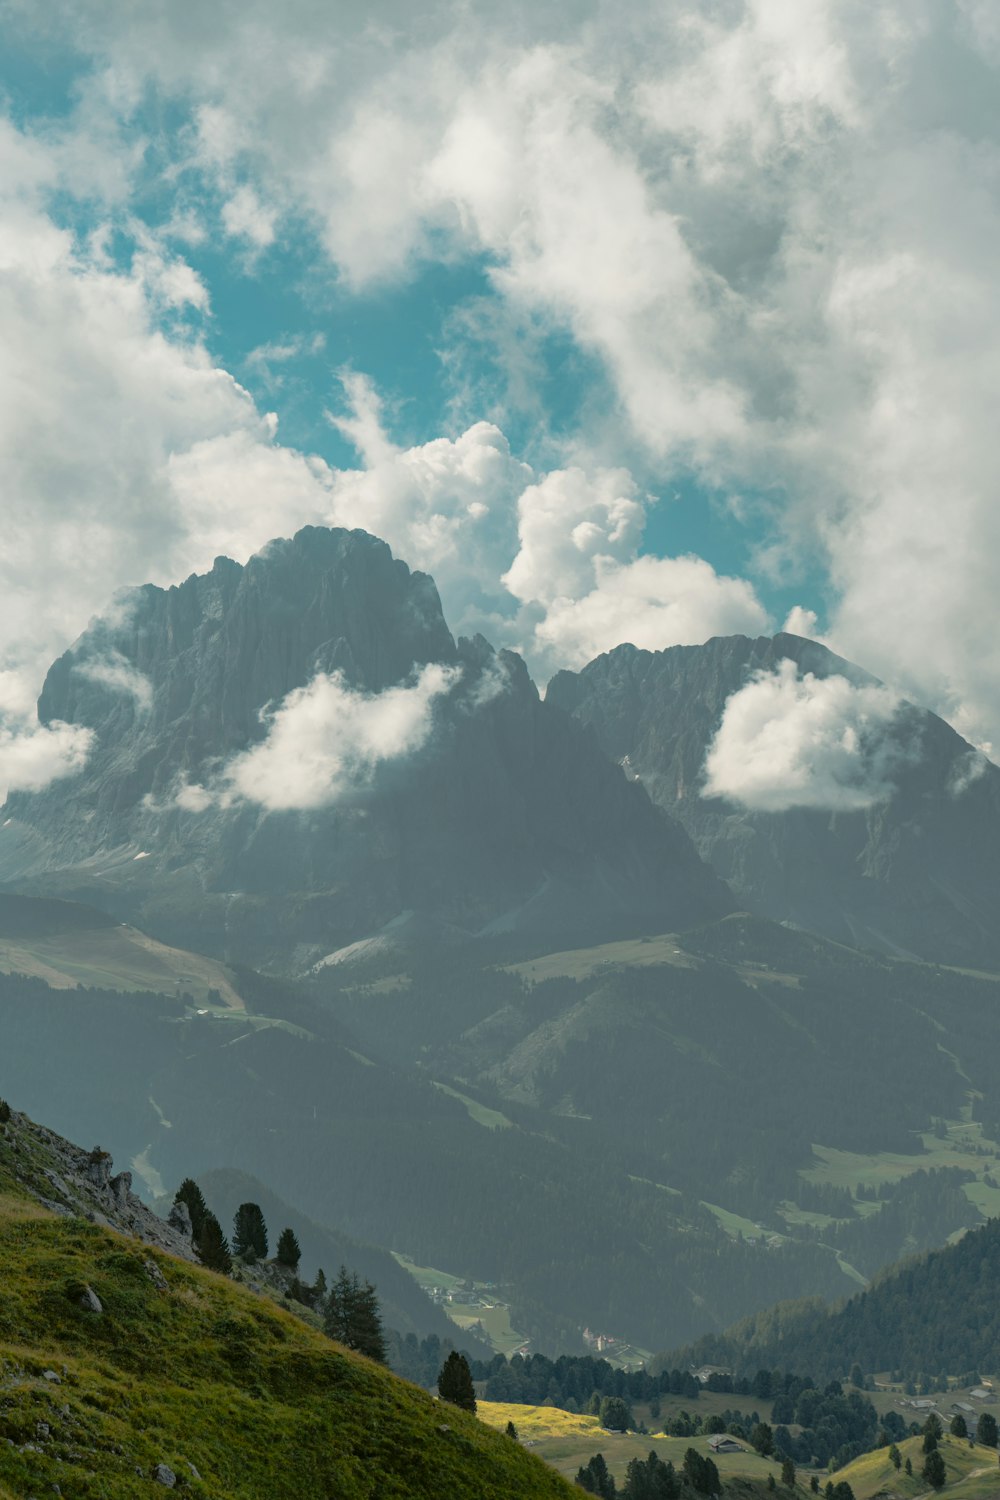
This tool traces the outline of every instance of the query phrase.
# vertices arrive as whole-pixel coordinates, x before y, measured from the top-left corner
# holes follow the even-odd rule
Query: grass
[[[699,967],[700,960],[685,952],[676,934],[613,942],[593,947],[559,952],[507,966],[507,971],[518,974],[531,983],[538,983],[555,978],[586,979],[601,968],[609,965],[641,967],[668,965],[685,968]]]
[[[868,1155],[844,1151],[820,1145],[812,1146],[818,1165],[801,1173],[807,1181],[846,1188],[855,1194],[859,1186],[869,1188],[897,1182],[916,1171],[942,1167],[959,1167],[975,1173],[977,1180],[963,1185],[966,1196],[987,1217],[1000,1215],[1000,1188],[993,1188],[983,1180],[986,1174],[1000,1179],[1000,1146],[984,1137],[979,1124],[966,1121],[947,1121],[947,1135],[941,1138],[929,1133],[916,1136],[914,1153],[886,1152]],[[856,1206],[863,1211],[873,1211],[876,1205],[864,1203]],[[984,1147],[989,1154],[979,1154]]]
[[[521,1442],[571,1480],[596,1452],[601,1452],[617,1481],[622,1481],[631,1458],[645,1459],[653,1449],[663,1461],[671,1461],[677,1469],[681,1469],[686,1451],[692,1447],[705,1454],[709,1453],[706,1437],[676,1438],[659,1433],[639,1434],[614,1434],[601,1428],[597,1417],[571,1414],[548,1406],[536,1407],[507,1403],[479,1402],[479,1417],[501,1431],[513,1420]],[[751,1450],[743,1453],[721,1454],[714,1460],[724,1481],[737,1477],[766,1482],[769,1473],[780,1479],[781,1464],[764,1459]]]
[[[922,1477],[924,1458],[921,1438],[915,1437],[898,1444],[903,1464],[909,1456],[914,1473],[909,1477],[902,1466],[898,1472],[888,1458],[889,1448],[884,1448],[864,1455],[832,1476],[835,1482],[844,1480],[850,1484],[857,1500],[874,1500],[874,1496],[897,1497],[902,1500],[934,1493]],[[940,1440],[939,1448],[945,1463],[947,1477],[944,1487],[936,1493],[964,1500],[979,1500],[1000,1495],[1000,1471],[996,1451],[978,1446],[970,1448],[967,1442],[946,1435]]]
[[[476,1123],[488,1129],[504,1129],[513,1128],[513,1122],[505,1115],[484,1105],[449,1086],[439,1082],[434,1082],[434,1087],[443,1093],[457,1100],[463,1104],[470,1118]]]
[[[572,1493],[554,1471],[486,1425],[337,1346],[280,1307],[224,1278],[83,1221],[49,1215],[24,1196],[17,1175],[29,1180],[45,1167],[46,1147],[15,1118],[0,1139],[0,1496],[43,1495],[55,1485],[71,1500],[129,1500],[147,1490],[154,1465],[166,1462],[178,1477],[178,1492],[197,1500],[323,1500],[368,1500],[375,1495],[392,1500],[509,1500],[557,1500]],[[104,1306],[100,1316],[81,1308],[81,1287],[91,1286]],[[160,1290],[148,1272],[151,1263],[167,1284]],[[58,1384],[43,1378],[48,1369],[59,1374]]]
[[[525,1335],[512,1328],[508,1305],[496,1296],[496,1288],[483,1283],[473,1282],[475,1301],[462,1300],[461,1289],[468,1285],[467,1279],[430,1267],[417,1266],[405,1255],[393,1252],[395,1260],[425,1290],[442,1289],[453,1294],[454,1299],[443,1305],[443,1311],[460,1328],[467,1328],[477,1323],[481,1324],[495,1352],[509,1354],[521,1348],[526,1342]]]
[[[42,979],[55,989],[71,989],[82,985],[124,992],[187,993],[199,1001],[208,1000],[210,991],[217,991],[225,1007],[238,1010],[245,1008],[228,969],[215,960],[164,945],[129,926],[117,925],[54,935],[0,937],[0,972],[24,974]]]

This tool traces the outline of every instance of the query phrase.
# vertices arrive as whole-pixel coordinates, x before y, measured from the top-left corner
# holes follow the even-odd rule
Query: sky
[[[193,4],[193,0],[0,0],[0,450],[4,546],[0,558],[0,782],[34,787],[81,764],[81,736],[37,726],[33,705],[48,665],[126,586],[172,582],[311,523],[365,527],[437,580],[451,629],[522,651],[539,683],[626,640],[650,648],[787,628],[819,638],[887,683],[882,709],[775,678],[729,719],[731,734],[783,714],[838,748],[858,715],[887,719],[900,694],[936,709],[988,755],[1000,744],[1000,447],[994,438],[1000,375],[1000,11],[988,0],[567,0],[488,6],[469,0]]]

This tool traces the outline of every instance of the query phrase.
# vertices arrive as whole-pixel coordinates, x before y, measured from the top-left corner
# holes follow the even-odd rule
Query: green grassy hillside
[[[927,1496],[930,1488],[921,1475],[925,1457],[922,1451],[922,1439],[916,1436],[898,1445],[903,1465],[908,1457],[914,1473],[907,1475],[903,1466],[897,1471],[888,1456],[889,1448],[883,1448],[862,1456],[832,1476],[835,1482],[845,1481],[850,1484],[857,1500],[908,1500],[912,1497]],[[944,1486],[936,1493],[959,1500],[985,1500],[1000,1493],[1000,1469],[996,1450],[962,1441],[946,1434],[940,1441],[939,1448],[945,1463],[946,1477]]]
[[[461,1500],[552,1500],[573,1493],[560,1476],[507,1437],[328,1341],[286,1312],[232,1282],[79,1219],[54,1216],[27,1196],[22,1185],[41,1165],[19,1141],[16,1123],[0,1134],[0,1498],[58,1492],[73,1499],[128,1500],[147,1489],[161,1463],[174,1472],[177,1493],[214,1500],[392,1497]],[[89,1311],[79,1302],[84,1287],[94,1290],[104,1310]]]

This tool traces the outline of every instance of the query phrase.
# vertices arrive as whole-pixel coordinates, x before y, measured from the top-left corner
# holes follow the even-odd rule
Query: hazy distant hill
[[[95,739],[86,770],[39,793],[11,796],[0,833],[0,878],[38,892],[83,897],[172,942],[247,961],[301,967],[414,911],[473,934],[487,928],[553,934],[635,932],[703,920],[731,908],[729,893],[698,859],[686,834],[602,756],[589,733],[540,699],[519,657],[450,636],[432,580],[394,559],[386,545],[365,533],[307,528],[290,541],[274,542],[244,567],[220,558],[211,573],[166,590],[148,586],[132,592],[52,666],[39,701],[40,718],[90,727]],[[334,704],[309,753],[325,755],[342,734],[345,771],[337,792],[297,807],[288,789],[291,760],[282,748],[271,764],[281,788],[232,797],[225,768],[265,740],[272,722],[262,717],[316,681]]]
[[[834,812],[799,808],[778,812],[756,811],[703,795],[705,759],[729,699],[759,672],[771,672],[787,659],[821,680],[837,674],[855,685],[873,685],[876,679],[812,641],[783,633],[772,638],[719,637],[702,644],[651,652],[623,644],[576,673],[560,672],[550,684],[545,702],[561,707],[592,729],[610,759],[624,761],[657,803],[684,824],[701,852],[747,906],[779,920],[789,921],[852,944],[952,963],[991,967],[1000,965],[1000,771],[934,714],[908,705],[893,731],[906,745],[893,772],[894,794],[863,810]]]

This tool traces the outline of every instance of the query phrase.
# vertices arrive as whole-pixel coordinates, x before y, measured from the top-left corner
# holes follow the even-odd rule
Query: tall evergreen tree
[[[247,1202],[240,1205],[234,1217],[233,1236],[233,1253],[238,1257],[247,1261],[263,1260],[267,1258],[268,1250],[268,1241],[266,1223],[259,1205]]]
[[[475,1414],[477,1407],[474,1385],[466,1357],[454,1349],[448,1356],[438,1376],[438,1391],[441,1399]]]
[[[356,1274],[349,1273],[342,1265],[337,1279],[330,1290],[326,1300],[325,1329],[328,1335],[355,1351],[382,1363],[386,1363],[386,1348],[379,1304],[375,1288],[368,1282],[361,1284]]]
[[[940,1489],[946,1481],[946,1469],[944,1461],[939,1449],[935,1447],[932,1451],[928,1452],[923,1467],[923,1478],[933,1489]]]
[[[983,1445],[996,1448],[998,1439],[998,1426],[996,1418],[988,1412],[982,1412],[978,1418],[976,1436],[978,1442]]]
[[[232,1259],[229,1246],[218,1220],[210,1210],[206,1210],[202,1222],[199,1237],[195,1245],[201,1262],[208,1268],[227,1274],[232,1271]]]
[[[277,1245],[276,1258],[278,1263],[293,1270],[297,1270],[301,1259],[301,1249],[298,1241],[292,1229],[286,1227],[280,1234]]]

